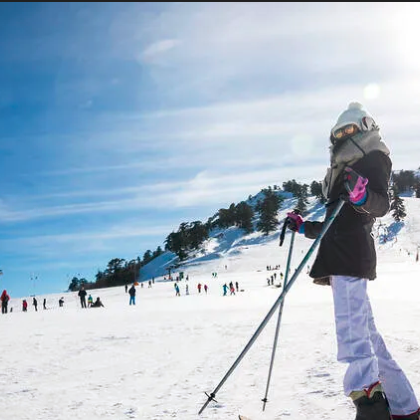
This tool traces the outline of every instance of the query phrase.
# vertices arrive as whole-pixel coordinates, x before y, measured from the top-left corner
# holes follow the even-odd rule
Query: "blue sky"
[[[420,58],[418,50],[420,7],[415,3],[172,3],[0,3],[0,267],[4,273],[0,280],[12,297],[65,290],[74,274],[93,280],[95,273],[115,257],[131,259],[163,245],[165,237],[183,221],[205,220],[219,209],[242,200],[268,186],[294,178],[304,183],[323,178],[328,161],[328,133],[335,120],[351,100],[361,100],[380,125],[385,142],[390,146],[395,169],[417,169],[420,164],[419,128],[420,124]]]

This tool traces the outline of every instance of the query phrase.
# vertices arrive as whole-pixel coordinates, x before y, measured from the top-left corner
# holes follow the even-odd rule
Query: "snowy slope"
[[[233,230],[223,239],[211,239],[208,244],[209,253],[193,260],[183,269],[189,277],[190,296],[185,295],[186,281],[180,282],[181,297],[176,297],[172,282],[155,282],[152,287],[137,288],[137,305],[129,307],[124,287],[93,291],[93,297],[100,296],[106,308],[81,309],[75,293],[65,294],[65,308],[57,308],[58,295],[47,295],[49,310],[35,312],[31,306],[28,313],[20,313],[20,302],[12,301],[14,312],[0,317],[2,336],[0,343],[0,418],[24,420],[125,419],[235,420],[240,412],[254,419],[274,419],[306,420],[312,418],[330,420],[354,418],[354,410],[350,401],[342,395],[341,381],[346,366],[337,363],[332,301],[330,287],[315,286],[304,271],[287,296],[267,408],[261,412],[276,322],[273,318],[244,359],[217,394],[217,403],[211,403],[200,417],[197,413],[206,400],[204,393],[213,391],[248,341],[280,293],[280,289],[267,285],[266,278],[274,272],[266,270],[267,265],[281,265],[277,273],[284,270],[290,236],[288,232],[283,248],[278,246],[278,232],[266,238],[256,233],[243,237]],[[420,199],[405,198],[408,216],[404,224],[395,229],[396,238],[378,246],[378,279],[369,283],[369,291],[378,327],[383,334],[391,352],[403,368],[420,396],[420,304],[420,263],[415,261],[415,252],[420,239]],[[293,271],[312,242],[297,235],[292,266]],[[233,296],[222,296],[222,284],[237,281],[242,291]],[[394,230],[392,218],[388,215],[377,222]],[[197,293],[198,282],[209,285],[208,295]],[[40,304],[44,296],[37,296]],[[218,278],[211,277],[215,270]]]

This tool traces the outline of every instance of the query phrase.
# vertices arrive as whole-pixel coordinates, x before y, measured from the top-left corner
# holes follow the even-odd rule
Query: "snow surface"
[[[129,298],[123,287],[92,291],[93,298],[100,296],[106,308],[81,309],[76,293],[46,295],[48,311],[42,309],[43,296],[38,296],[38,313],[33,310],[30,297],[28,313],[21,312],[21,300],[11,298],[12,313],[1,316],[0,420],[142,419],[219,420],[236,419],[240,412],[254,419],[318,419],[331,420],[355,418],[353,405],[342,393],[342,382],[345,366],[336,362],[336,346],[331,291],[329,287],[314,285],[304,270],[286,297],[277,351],[266,410],[262,412],[262,400],[264,396],[277,317],[276,313],[249,352],[220,390],[201,416],[197,413],[206,400],[205,391],[212,392],[231,366],[279,295],[282,289],[267,285],[266,278],[275,272],[266,270],[267,265],[279,265],[284,273],[290,236],[288,232],[283,247],[279,247],[279,232],[265,237],[256,233],[242,237],[237,230],[231,229],[222,237],[209,239],[206,250],[179,270],[189,275],[189,281],[180,281],[181,297],[176,297],[173,283],[158,277],[152,286],[137,287],[137,306],[128,306]],[[408,216],[404,223],[398,224],[388,215],[377,222],[377,232],[386,231],[390,241],[378,245],[378,279],[369,283],[369,292],[378,328],[382,332],[389,349],[406,373],[420,398],[420,262],[415,261],[417,248],[420,243],[420,199],[404,198]],[[297,234],[292,265],[292,274],[312,242]],[[233,296],[222,296],[222,284],[239,281],[240,292]],[[209,294],[199,294],[196,287],[199,282],[209,286]],[[161,273],[171,257],[166,254],[160,258]],[[321,210],[314,207],[311,218],[323,216]],[[58,298],[65,297],[64,308],[58,308]],[[190,289],[190,296],[185,295],[186,282]],[[210,274],[217,271],[217,279]]]

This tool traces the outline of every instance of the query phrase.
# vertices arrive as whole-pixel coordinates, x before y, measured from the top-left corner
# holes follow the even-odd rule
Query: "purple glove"
[[[296,232],[303,233],[303,226],[304,221],[300,215],[292,212],[288,212],[290,213],[287,213],[288,221],[288,228],[293,231]],[[302,227],[302,232],[300,229]]]
[[[349,194],[349,198],[350,202],[356,205],[361,205],[365,203],[367,195],[366,188],[367,183],[368,185],[368,179],[363,177],[356,172],[350,167],[346,167],[344,174],[344,185]]]

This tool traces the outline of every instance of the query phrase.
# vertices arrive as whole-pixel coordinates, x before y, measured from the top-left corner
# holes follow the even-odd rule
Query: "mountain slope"
[[[278,229],[267,236],[260,232],[254,232],[246,235],[243,230],[236,227],[232,227],[225,229],[214,229],[211,233],[209,238],[198,251],[191,253],[185,261],[180,262],[175,254],[166,251],[141,269],[140,276],[142,281],[154,278],[160,278],[167,276],[170,268],[171,272],[178,271],[194,272],[195,267],[206,265],[211,270],[223,269],[225,265],[237,264],[242,257],[253,258],[251,250],[255,247],[264,246],[274,259],[281,252],[278,248],[281,225],[288,212],[296,206],[298,200],[288,193],[278,214],[278,218],[280,222]],[[407,216],[403,222],[395,222],[390,213],[376,221],[373,230],[373,234],[379,251],[396,250],[399,236],[404,237],[404,252],[413,254],[417,252],[417,248],[420,244],[420,222],[415,215],[419,212],[420,199],[409,197],[403,197],[406,208]],[[325,213],[325,207],[314,197],[310,197],[307,213],[304,219],[311,220],[323,220]],[[257,195],[247,202],[253,207],[261,197]]]

